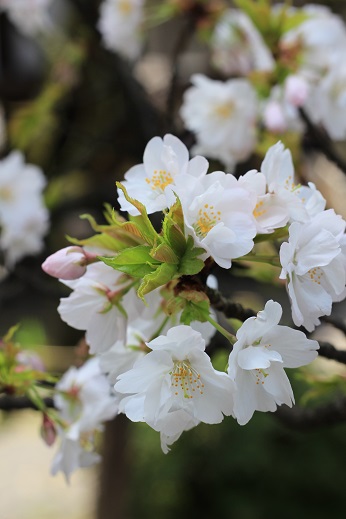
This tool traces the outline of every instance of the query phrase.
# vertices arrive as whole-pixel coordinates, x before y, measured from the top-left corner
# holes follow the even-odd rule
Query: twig
[[[320,151],[331,161],[346,175],[346,163],[335,151],[331,140],[326,132],[314,125],[304,110],[300,107],[299,112],[302,119],[306,125],[307,129],[307,136],[312,140],[307,142]]]
[[[0,397],[0,410],[7,411],[17,410],[30,409],[39,410],[37,406],[27,397],[18,397],[5,395],[5,396]],[[54,407],[54,403],[52,398],[47,397],[43,399],[45,406],[52,408]]]
[[[173,52],[171,65],[172,69],[172,73],[169,90],[167,96],[166,119],[166,124],[170,132],[174,126],[174,116],[175,98],[179,74],[179,58],[181,54],[185,49],[187,45],[194,33],[195,27],[195,20],[189,15],[183,22],[183,24],[177,39]]]
[[[330,324],[342,332],[346,335],[346,323],[343,321],[337,318],[330,316],[325,316],[321,318],[324,322]]]
[[[346,350],[339,350],[336,348],[331,344],[327,342],[319,342],[320,348],[318,351],[319,355],[328,359],[334,360],[344,364],[346,364]]]
[[[207,287],[206,288],[206,293],[209,299],[211,304],[215,310],[221,311],[227,318],[235,318],[244,321],[250,317],[253,317],[257,315],[256,312],[251,309],[245,308],[239,303],[235,303],[226,298],[217,290]]]
[[[313,408],[307,408],[295,407],[291,409],[285,406],[279,407],[275,414],[282,423],[293,429],[308,430],[318,426],[329,426],[341,423],[346,422],[346,397],[341,397],[324,405]]]

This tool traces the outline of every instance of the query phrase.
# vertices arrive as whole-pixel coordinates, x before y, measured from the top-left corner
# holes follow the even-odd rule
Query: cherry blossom
[[[189,161],[189,153],[185,145],[175,136],[168,134],[162,139],[158,136],[150,140],[145,149],[142,164],[132,167],[125,175],[125,181],[122,182],[131,197],[141,202],[145,205],[148,214],[165,209],[175,202],[174,190],[176,181],[179,177],[184,186],[184,190],[193,189],[196,179],[204,176],[208,169],[208,161],[203,157],[195,157]],[[119,202],[122,210],[127,211],[132,215],[139,214],[136,208],[125,199],[123,192],[119,190]]]
[[[215,28],[212,38],[213,63],[229,76],[234,74],[245,75],[254,70],[263,71],[267,72],[273,70],[275,63],[270,51],[264,42],[262,37],[253,24],[249,17],[242,11],[235,9],[226,10]]]
[[[173,436],[183,430],[187,422],[183,421],[183,429],[179,424],[176,428],[174,416],[170,414],[174,411],[183,410],[195,420],[207,423],[218,423],[222,421],[224,415],[232,415],[233,401],[233,383],[225,373],[218,372],[214,369],[208,356],[204,351],[205,343],[200,333],[187,326],[181,325],[170,329],[165,336],[160,336],[146,344],[152,351],[135,363],[132,369],[120,375],[114,387],[116,392],[125,395],[119,405],[119,409],[131,419],[137,421],[145,421],[157,430],[163,430],[165,436]],[[168,428],[169,420],[173,422]]]
[[[103,42],[105,47],[110,50],[118,53],[122,56],[131,60],[137,58],[141,50],[140,29],[143,17],[143,0],[103,0],[100,6],[100,17],[98,23],[98,28],[101,33]]]
[[[106,378],[100,370],[98,358],[89,359],[80,369],[71,367],[63,376],[56,387],[57,392],[53,400],[59,414],[59,419],[64,425],[57,428],[62,439],[60,447],[53,462],[52,469],[53,474],[62,471],[68,481],[72,471],[79,467],[87,466],[99,461],[99,456],[94,451],[94,435],[97,430],[101,430],[103,422],[112,418],[117,414],[118,410],[117,402]]]
[[[240,425],[244,425],[249,421],[256,410],[264,412],[269,411],[274,412],[278,405],[287,404],[290,408],[294,402],[293,392],[288,378],[283,368],[296,368],[309,363],[317,356],[318,342],[307,339],[304,333],[285,326],[278,325],[282,314],[282,309],[279,303],[270,300],[266,304],[264,310],[259,312],[256,317],[252,317],[246,320],[237,332],[237,340],[229,357],[229,375],[236,385],[236,391],[234,397],[234,413]]]
[[[233,168],[236,163],[246,159],[254,149],[256,138],[255,125],[257,117],[258,105],[257,96],[250,83],[245,79],[234,79],[223,82],[210,79],[200,74],[194,74],[191,79],[193,85],[185,92],[183,104],[180,112],[186,128],[192,131],[196,134],[197,143],[194,149],[194,153],[202,153],[208,157],[217,159],[224,163],[228,168]]]
[[[293,322],[298,326],[304,326],[308,331],[312,331],[320,323],[319,316],[330,315],[333,302],[342,300],[346,296],[345,287],[346,280],[345,259],[342,251],[346,222],[331,209],[317,214],[312,220],[303,224],[296,222],[289,227],[289,240],[281,245],[280,252],[280,260],[282,267],[280,278],[287,280],[287,287],[291,302]]]

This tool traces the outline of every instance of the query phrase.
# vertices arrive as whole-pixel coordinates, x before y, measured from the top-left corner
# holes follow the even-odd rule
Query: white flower
[[[82,446],[79,441],[68,438],[61,433],[61,444],[53,460],[51,468],[51,474],[54,475],[61,471],[65,476],[67,482],[69,482],[71,474],[77,469],[91,466],[101,461],[101,456],[95,452],[86,450]]]
[[[56,394],[54,398],[55,407],[59,410],[59,414],[68,426],[67,436],[72,439],[77,439],[81,433],[91,431],[98,428],[101,423],[113,417],[117,411],[117,407],[116,400],[107,379],[101,371],[98,358],[91,358],[80,368],[71,367],[63,376],[56,386]]]
[[[316,215],[311,221],[304,224],[294,223],[289,227],[289,240],[281,245],[280,254],[280,261],[282,266],[281,279],[286,279],[288,292],[291,300],[293,321],[298,326],[303,325],[308,331],[312,331],[316,325],[320,324],[319,317],[330,314],[333,301],[341,301],[345,296],[345,282],[346,278],[345,265],[345,260],[342,253],[342,245],[346,222],[332,210],[327,210]]]
[[[100,356],[100,365],[103,372],[107,374],[110,383],[114,384],[118,376],[132,368],[137,359],[144,356],[148,351],[146,344],[156,337],[159,330],[161,335],[166,333],[170,328],[179,322],[181,312],[175,315],[167,316],[163,311],[164,300],[163,300],[159,289],[153,291],[146,296],[146,305],[139,299],[136,314],[132,311],[132,318],[128,320],[126,334],[126,339],[117,341],[109,350]],[[193,321],[190,326],[201,334],[207,345],[215,332],[215,328],[208,322],[203,322]],[[216,319],[215,313],[211,310],[211,316]],[[211,275],[206,282],[209,287]]]
[[[74,289],[67,299],[62,297],[58,310],[63,321],[79,330],[86,330],[86,341],[90,346],[90,353],[107,351],[118,340],[125,340],[127,316],[123,308],[124,301],[127,301],[126,307],[131,311],[136,307],[138,298],[133,290],[129,290],[126,294],[129,282],[122,274],[101,262],[88,265],[86,275],[74,281],[60,281]]]
[[[142,202],[145,206],[148,214],[165,209],[176,201],[173,193],[175,186],[175,181],[180,178],[185,190],[193,188],[196,179],[205,175],[208,169],[208,161],[203,157],[195,157],[189,161],[189,153],[185,145],[175,136],[168,134],[162,139],[158,136],[150,140],[145,149],[143,159],[143,164],[137,165],[131,168],[125,175],[125,180],[123,184],[131,197]],[[126,200],[122,191],[119,191],[119,202],[122,210],[128,212],[132,215],[138,214],[138,210],[128,202]]]
[[[43,246],[43,237],[48,228],[48,212],[43,203],[42,191],[46,182],[42,172],[37,166],[25,164],[21,152],[14,151],[0,162],[0,225],[1,229],[0,240],[0,247],[4,250],[6,264],[10,267],[25,255],[39,252]]]
[[[317,355],[318,342],[307,339],[304,333],[285,326],[278,325],[282,314],[281,305],[271,300],[266,303],[264,310],[259,312],[256,318],[252,317],[246,320],[237,333],[237,339],[229,358],[229,375],[236,385],[236,392],[234,396],[234,413],[240,426],[246,424],[251,418],[255,411],[275,411],[278,405],[285,404],[291,407],[294,402],[294,398],[291,386],[283,367],[294,368],[310,363]]]
[[[288,222],[288,213],[286,208],[282,206],[281,201],[272,193],[267,193],[266,177],[261,173],[255,170],[250,170],[244,175],[239,177],[238,182],[239,187],[246,189],[254,198],[256,204],[252,212],[256,225],[258,234],[265,234],[273,232],[277,228],[283,227]]]
[[[186,232],[192,236],[196,246],[204,248],[206,252],[202,259],[212,256],[216,263],[224,268],[231,268],[232,259],[245,255],[254,247],[253,239],[256,234],[256,226],[253,216],[253,212],[257,199],[248,191],[240,186],[234,177],[220,171],[212,173],[201,179],[194,195],[186,196],[181,189],[177,191],[182,203]]]
[[[51,20],[49,14],[49,10],[53,0],[0,0],[0,11],[5,9],[10,19],[18,28],[22,33],[29,35],[34,35],[39,32],[49,30],[52,26]]]
[[[229,168],[233,167],[235,163],[246,159],[254,149],[256,137],[256,132],[255,128],[258,108],[258,103],[256,94],[250,83],[244,79],[234,79],[224,82],[212,80],[200,74],[192,75],[193,86],[185,92],[183,105],[180,112],[185,126],[196,134],[197,144],[194,151],[222,161]]]
[[[160,432],[161,448],[166,455],[170,450],[170,446],[176,441],[177,441],[183,432],[191,429],[199,424],[199,420],[194,418],[183,409],[178,409],[169,411],[163,418],[159,419],[153,424],[149,424],[156,430]]]
[[[132,60],[138,57],[141,49],[140,32],[141,25],[143,18],[143,0],[104,0],[100,6],[100,17],[98,23],[98,28],[101,34],[104,45],[107,49],[117,52],[124,57]]]
[[[253,70],[269,72],[274,68],[275,63],[270,51],[250,19],[244,12],[236,9],[228,9],[224,13],[217,25],[213,34],[212,39],[213,63],[226,74],[231,75],[246,75]]]
[[[56,386],[56,393],[54,399],[54,404],[58,411],[60,420],[64,423],[64,427],[58,426],[58,432],[62,439],[60,448],[54,459],[51,473],[56,474],[60,469],[68,481],[70,475],[76,468],[91,465],[99,460],[99,456],[93,452],[94,446],[94,435],[97,430],[101,430],[103,422],[114,417],[118,411],[117,401],[106,378],[101,372],[98,358],[91,358],[79,369],[72,367],[66,372]]]
[[[205,343],[201,335],[190,327],[181,325],[170,329],[166,336],[160,336],[148,343],[148,347],[153,351],[137,361],[132,369],[118,377],[118,381],[115,385],[115,391],[122,394],[127,395],[120,403],[120,409],[131,419],[137,421],[145,421],[157,430],[164,430],[165,436],[173,436],[183,430],[186,425],[174,427],[175,422],[174,417],[168,430],[167,425],[172,418],[172,411],[183,410],[195,420],[211,424],[221,422],[224,414],[228,415],[232,414],[233,402],[233,383],[226,374],[214,370],[209,357],[204,351]]]
[[[338,140],[342,140],[346,138],[346,66],[343,59],[340,63],[336,64],[320,81],[312,90],[305,107],[312,121],[317,124],[322,124],[332,139]]]
[[[268,150],[261,166],[261,171],[266,177],[268,191],[276,196],[278,201],[287,212],[289,216],[290,221],[295,221],[304,222],[309,220],[317,213],[323,211],[326,203],[320,192],[315,187],[311,182],[308,187],[295,184],[295,177],[294,168],[290,151],[284,148],[282,143],[278,142]]]
[[[301,9],[301,13],[306,15],[307,19],[298,26],[284,34],[280,42],[280,47],[287,52],[299,50],[299,61],[302,70],[307,70],[315,74],[320,74],[336,62],[343,58],[346,47],[346,26],[340,17],[332,13],[326,6],[308,5]]]

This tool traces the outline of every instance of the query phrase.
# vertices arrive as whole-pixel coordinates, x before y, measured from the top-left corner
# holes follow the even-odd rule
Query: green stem
[[[266,263],[272,265],[272,266],[281,267],[281,265],[277,256],[261,255],[255,255],[248,254],[248,255],[234,259],[234,261],[246,261],[253,262]]]
[[[229,332],[218,323],[208,314],[208,316],[206,313],[205,317],[208,322],[214,327],[233,345],[235,344],[236,340],[237,340],[235,336]]]
[[[166,316],[160,326],[156,331],[151,337],[149,342],[158,337],[159,336],[166,325],[170,318],[170,316]]]

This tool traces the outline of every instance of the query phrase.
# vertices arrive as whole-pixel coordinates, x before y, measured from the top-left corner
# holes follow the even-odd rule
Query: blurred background
[[[7,125],[1,157],[13,149],[21,149],[28,162],[40,165],[47,178],[45,201],[50,213],[50,229],[45,238],[44,250],[38,255],[23,258],[0,282],[0,338],[13,324],[22,323],[17,338],[25,348],[37,350],[48,370],[61,373],[78,360],[82,346],[83,334],[66,326],[57,313],[58,300],[70,291],[41,272],[41,263],[50,254],[67,245],[66,235],[83,239],[91,234],[90,224],[78,216],[89,212],[99,222],[103,222],[103,203],[117,207],[115,184],[132,165],[142,162],[143,150],[151,137],[169,132],[175,133],[190,147],[194,137],[184,129],[178,113],[183,93],[193,72],[212,74],[207,44],[192,34],[187,43],[181,35],[186,29],[184,14],[161,24],[152,24],[139,58],[134,65],[102,47],[96,25],[100,1],[92,0],[59,0],[51,5],[52,30],[34,37],[21,31],[5,11],[0,12],[0,99]],[[346,493],[344,488],[346,444],[346,425],[325,425],[308,430],[288,425],[278,416],[257,413],[248,425],[240,428],[232,418],[217,426],[202,425],[184,434],[167,456],[162,453],[158,434],[144,424],[133,424],[120,416],[106,426],[103,445],[104,460],[100,466],[75,472],[68,487],[61,474],[53,478],[49,473],[55,447],[48,448],[39,438],[40,418],[34,410],[0,412],[0,519],[92,519],[201,518],[268,519],[341,517],[346,505]],[[285,289],[279,283],[273,287],[271,274],[258,273],[257,279],[223,274],[216,271],[225,293],[231,293],[233,299],[258,311],[270,296],[285,305],[284,324],[291,323]],[[314,181],[332,207],[345,218],[346,179],[344,175],[320,153],[306,146],[300,170],[305,179]],[[320,360],[313,369],[315,373],[337,373],[345,378],[346,370],[332,361]],[[325,325],[318,336],[345,349],[344,335]],[[305,385],[299,377],[291,375],[298,403]],[[344,17],[344,1],[323,2]],[[240,165],[238,173],[259,165],[256,157]],[[337,305],[336,316],[344,317],[344,305]],[[338,143],[338,153],[345,154],[344,143]]]

